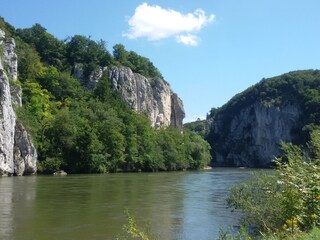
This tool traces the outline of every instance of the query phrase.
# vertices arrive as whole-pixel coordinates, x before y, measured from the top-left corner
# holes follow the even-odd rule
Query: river
[[[246,169],[218,168],[208,171],[157,173],[126,173],[98,175],[70,175],[61,177],[51,176],[7,177],[0,178],[0,239],[13,240],[60,240],[115,239],[117,235],[121,234],[123,226],[126,222],[125,209],[129,209],[130,213],[134,215],[139,223],[149,222],[151,232],[159,239],[217,239],[220,226],[237,225],[238,213],[233,213],[227,208],[225,200],[229,188],[235,184],[250,176],[250,170]]]

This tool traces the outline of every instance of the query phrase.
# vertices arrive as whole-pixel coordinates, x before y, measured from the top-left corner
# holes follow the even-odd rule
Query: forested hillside
[[[118,92],[112,90],[108,77],[105,73],[99,81],[95,89],[86,88],[86,82],[81,82],[73,77],[74,66],[80,63],[86,80],[96,67],[126,66],[150,79],[154,77],[162,79],[162,75],[150,60],[132,51],[127,51],[123,45],[119,44],[114,46],[112,55],[106,48],[106,42],[93,40],[88,37],[77,35],[64,40],[57,39],[38,23],[28,29],[16,29],[0,18],[0,27],[6,34],[7,38],[11,37],[15,39],[18,59],[18,80],[10,82],[12,86],[19,84],[22,88],[22,107],[17,106],[15,110],[19,119],[31,134],[38,152],[38,171],[45,173],[50,173],[60,169],[73,173],[98,173],[124,171],[165,171],[203,168],[211,159],[209,152],[209,144],[196,134],[185,131],[182,135],[177,129],[169,128],[154,129],[145,115],[132,111],[128,105],[120,96]]]
[[[308,141],[311,130],[315,129],[320,123],[320,70],[305,70],[292,72],[268,79],[264,79],[255,85],[240,93],[235,96],[227,103],[218,109],[213,109],[207,117],[212,121],[211,128],[206,138],[210,143],[212,147],[212,154],[215,158],[215,162],[222,165],[241,166],[269,166],[273,157],[281,155],[280,146],[281,141],[290,142],[297,144],[303,144]]]

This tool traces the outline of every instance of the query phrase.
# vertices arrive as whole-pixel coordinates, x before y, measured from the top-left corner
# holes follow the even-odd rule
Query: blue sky
[[[186,113],[185,122],[205,117],[206,113],[213,107],[220,107],[236,94],[266,77],[270,77],[295,70],[320,68],[320,0],[206,0],[188,1],[178,0],[142,1],[132,0],[128,1],[118,0],[57,0],[53,1],[33,0],[1,0],[0,16],[17,28],[31,27],[34,23],[39,23],[51,33],[60,39],[77,34],[88,36],[96,40],[102,39],[106,41],[110,52],[114,44],[121,43],[125,45],[127,50],[132,50],[149,58],[160,71],[183,101]]]

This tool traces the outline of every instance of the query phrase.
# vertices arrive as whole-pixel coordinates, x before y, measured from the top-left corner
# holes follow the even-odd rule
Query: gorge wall
[[[295,130],[297,127],[301,113],[301,108],[297,103],[278,106],[272,106],[259,103],[255,103],[241,109],[239,113],[233,116],[228,125],[223,116],[218,114],[215,119],[213,125],[214,133],[216,141],[215,145],[215,165],[220,166],[237,166],[260,167],[268,167],[272,159],[280,155],[280,145],[281,141],[290,142],[294,140],[295,136]]]
[[[281,155],[281,142],[291,142],[295,144],[305,144],[308,140],[310,131],[316,126],[320,124],[320,70],[302,70],[287,73],[282,75],[267,79],[263,79],[258,83],[233,97],[224,105],[220,108],[216,109],[213,108],[208,116],[207,122],[210,124],[206,138],[212,147],[213,166],[229,166],[268,167],[272,164],[272,160]]]
[[[23,175],[32,174],[36,172],[37,153],[30,137],[21,123],[19,123],[13,108],[13,105],[21,105],[21,89],[18,85],[14,85],[14,81],[17,80],[17,56],[15,53],[15,43],[14,39],[5,39],[5,33],[0,28],[0,50],[1,48],[0,57],[0,176],[17,175]],[[12,81],[12,86],[10,86],[9,77]]]
[[[169,84],[165,81],[159,78],[155,78],[149,79],[137,73],[133,73],[130,68],[122,66],[113,66],[111,67],[99,68],[93,71],[86,82],[87,87],[93,89],[95,88],[99,80],[103,74],[107,75],[110,81],[112,89],[119,92],[122,97],[129,105],[135,111],[146,114],[150,120],[153,127],[158,128],[170,126],[176,128],[180,131],[182,131],[183,127],[182,121],[185,116],[182,100],[173,92]],[[74,69],[74,76],[80,80],[85,81],[81,67],[76,65]]]

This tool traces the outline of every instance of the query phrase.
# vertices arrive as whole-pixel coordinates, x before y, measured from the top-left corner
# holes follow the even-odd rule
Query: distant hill
[[[192,132],[194,132],[198,134],[204,138],[207,133],[208,128],[208,124],[207,120],[201,120],[199,119],[196,121],[183,124],[184,129],[186,129]]]
[[[261,80],[260,82],[240,93],[236,95],[224,105],[209,115],[209,119],[212,121],[209,132],[206,137],[212,148],[213,164],[219,166],[240,166],[265,167],[270,166],[272,158],[281,154],[279,146],[281,141],[292,142],[299,144],[304,144],[308,139],[310,130],[320,123],[320,70],[306,70],[291,72],[275,77]]]

